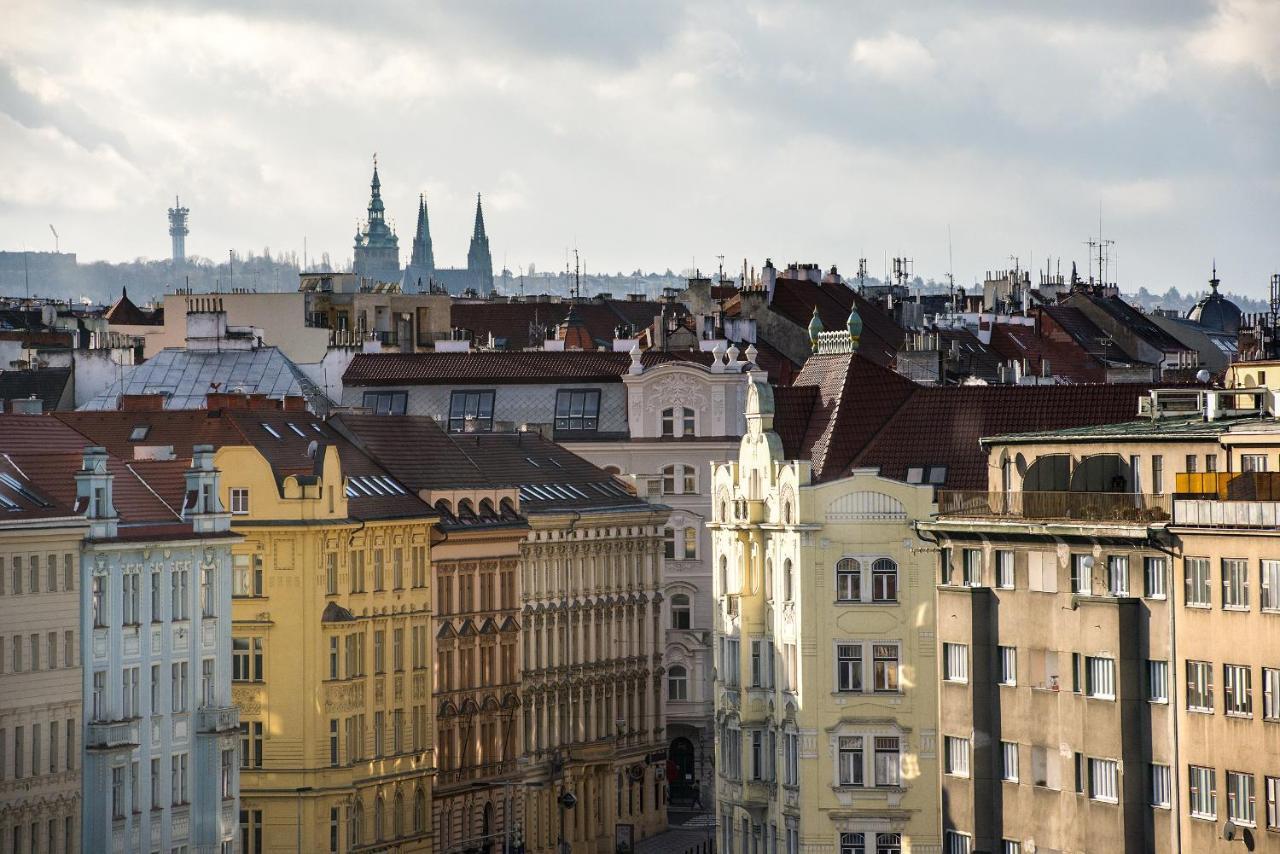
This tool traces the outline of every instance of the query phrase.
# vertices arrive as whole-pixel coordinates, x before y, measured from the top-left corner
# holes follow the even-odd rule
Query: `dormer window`
[[[149,433],[150,427],[149,425],[137,425],[132,428],[129,438],[129,441],[134,442],[142,441],[146,439]]]
[[[947,473],[947,466],[911,466],[907,468],[906,482],[910,484],[924,484],[939,486],[945,484]]]
[[[675,438],[688,436],[692,438],[696,433],[696,415],[694,409],[686,407],[674,407],[661,410],[661,436]]]
[[[555,422],[555,430],[560,431],[589,432],[597,431],[600,397],[600,390],[559,390],[557,394]]]

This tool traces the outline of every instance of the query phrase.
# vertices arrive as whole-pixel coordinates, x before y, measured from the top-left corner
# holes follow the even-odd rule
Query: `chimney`
[[[113,476],[107,467],[108,455],[106,449],[100,446],[87,446],[83,453],[82,468],[74,474],[77,486],[76,510],[83,513],[90,523],[90,539],[107,539],[116,537],[118,532],[118,520],[113,501]]]
[[[230,515],[224,511],[219,499],[219,472],[214,466],[214,449],[212,445],[195,445],[193,450],[191,467],[185,472],[186,492],[183,508],[183,518],[192,521],[193,532],[198,534],[222,532],[229,530]]]
[[[38,415],[42,414],[43,408],[43,401],[33,396],[28,398],[14,399],[10,400],[10,410],[11,414],[29,415]]]
[[[165,395],[161,393],[154,393],[150,394],[123,394],[120,399],[120,410],[136,412],[149,411],[163,411],[165,402]]]

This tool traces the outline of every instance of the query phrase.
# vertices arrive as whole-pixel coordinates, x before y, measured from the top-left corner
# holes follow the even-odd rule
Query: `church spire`
[[[474,227],[469,249],[467,267],[475,283],[476,289],[482,294],[487,294],[493,291],[493,271],[489,243],[485,230],[480,194],[477,194],[477,202]]]
[[[435,270],[434,263],[433,248],[430,234],[428,210],[424,195],[420,194],[417,223],[412,245],[412,252],[410,265],[421,268],[429,274]]]
[[[485,229],[481,199],[481,195],[477,192],[477,202],[473,232],[473,241],[477,239],[482,240],[487,244],[487,237],[485,233]]]

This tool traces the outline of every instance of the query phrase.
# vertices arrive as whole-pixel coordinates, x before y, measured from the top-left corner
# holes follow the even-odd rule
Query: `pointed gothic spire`
[[[477,202],[474,227],[473,232],[473,239],[477,239],[487,240],[485,230],[481,200],[481,194],[477,192]]]
[[[489,294],[493,288],[493,271],[489,243],[485,230],[480,194],[478,192],[474,227],[468,254],[468,270],[473,278],[474,285],[481,294]]]
[[[411,266],[422,268],[419,272],[428,274],[434,270],[434,258],[429,226],[429,216],[424,194],[420,194],[417,225],[412,243]]]

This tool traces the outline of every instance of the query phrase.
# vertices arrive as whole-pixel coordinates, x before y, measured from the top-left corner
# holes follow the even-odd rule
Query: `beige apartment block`
[[[5,463],[0,463],[0,586],[0,851],[71,851],[78,850],[81,779],[82,677],[79,644],[79,594],[77,584],[80,544],[88,523],[67,508],[42,507],[32,499],[43,493]]]
[[[1280,431],[1275,394],[1259,387],[1245,392],[1177,389],[1153,391],[1140,405],[1141,418],[1130,423],[985,439],[990,461],[988,492],[941,492],[937,520],[919,527],[939,545],[938,591],[943,823],[946,851],[1201,851],[1270,850],[1280,844],[1280,645],[1272,620],[1280,616],[1280,555],[1276,548],[1279,483],[1270,472],[1280,466]]]
[[[761,376],[752,375],[747,397],[747,428],[737,461],[714,467],[712,519],[715,597],[718,850],[730,854],[821,852],[891,854],[940,851],[935,630],[931,550],[914,534],[912,523],[933,513],[932,488],[883,478],[873,470],[855,470],[836,480],[812,483],[811,462],[786,460],[773,425],[774,395]]]

